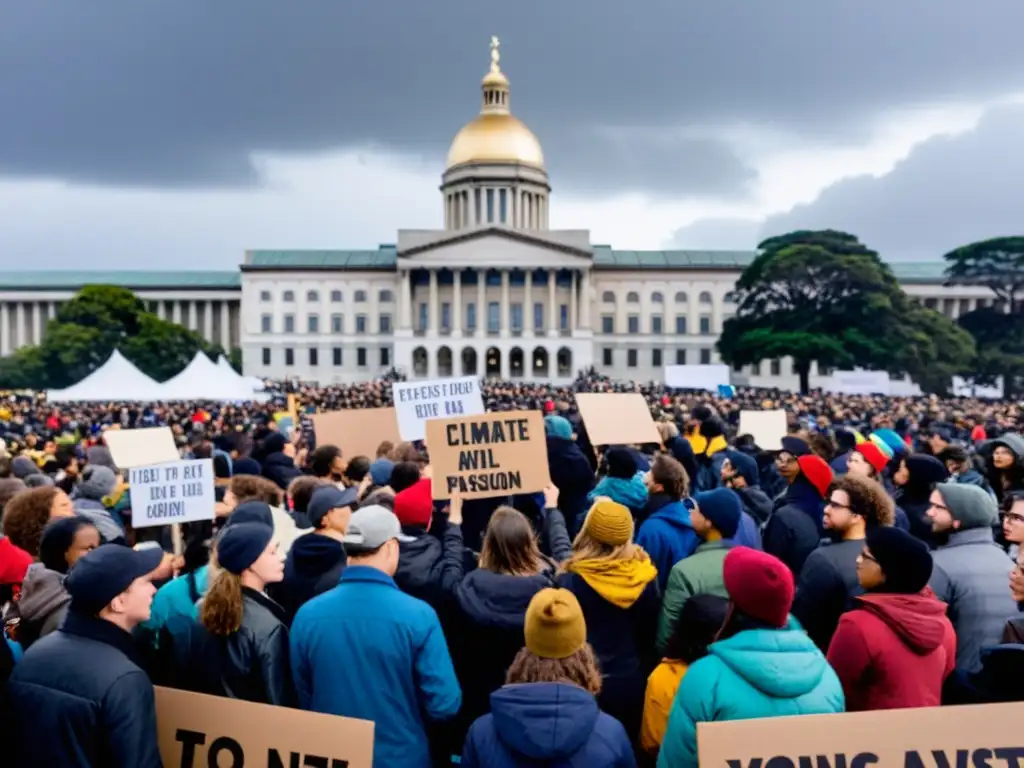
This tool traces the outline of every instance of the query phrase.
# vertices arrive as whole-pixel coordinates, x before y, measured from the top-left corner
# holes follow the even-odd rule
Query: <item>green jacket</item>
[[[700,594],[708,594],[724,598],[728,598],[723,579],[723,562],[730,545],[727,541],[703,542],[694,553],[675,564],[670,573],[660,616],[656,642],[658,653],[664,653],[670,639],[677,620],[684,604],[690,597]]]

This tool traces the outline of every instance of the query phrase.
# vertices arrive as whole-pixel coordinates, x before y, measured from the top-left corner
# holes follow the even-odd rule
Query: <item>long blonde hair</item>
[[[488,523],[479,559],[479,567],[500,574],[518,576],[534,576],[544,571],[546,564],[530,522],[520,511],[508,506],[500,506],[495,510]]]
[[[563,573],[572,571],[575,564],[582,561],[592,561],[596,560],[612,562],[622,560],[646,561],[649,557],[643,548],[630,541],[620,545],[609,545],[596,540],[589,533],[585,523],[573,542],[573,550],[570,556],[561,566],[559,572]]]

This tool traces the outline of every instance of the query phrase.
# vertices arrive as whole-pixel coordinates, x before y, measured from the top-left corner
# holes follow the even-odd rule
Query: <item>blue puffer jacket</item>
[[[663,593],[667,586],[669,575],[675,563],[691,555],[701,542],[691,524],[689,509],[683,501],[674,501],[660,508],[641,524],[636,535],[636,543],[645,550],[658,570],[658,581]]]
[[[569,683],[530,683],[504,686],[491,695],[491,713],[476,720],[468,733],[461,759],[462,768],[518,768],[542,764],[563,766],[567,768],[635,768],[636,764],[631,745],[624,728],[617,720],[599,710],[595,696]]]
[[[822,653],[793,619],[784,630],[760,629],[742,631],[709,647],[709,655],[688,668],[673,704],[657,765],[661,768],[693,768],[697,766],[696,726],[698,722],[723,721],[794,715],[839,713],[844,711],[845,703],[842,687],[837,676]]]

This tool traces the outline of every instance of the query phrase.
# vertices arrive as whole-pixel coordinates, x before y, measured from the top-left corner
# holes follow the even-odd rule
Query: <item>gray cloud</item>
[[[679,229],[673,235],[669,244],[672,248],[699,250],[754,250],[759,242],[759,238],[764,222],[757,219],[725,218],[711,218],[699,220]]]
[[[1024,134],[1024,107],[1018,106],[990,110],[975,131],[955,137],[935,138],[920,145],[890,173],[878,178],[860,177],[839,181],[825,190],[814,202],[770,218],[761,229],[760,238],[797,229],[835,228],[853,233],[889,260],[936,259],[957,246],[985,238],[1024,232],[1019,180],[1024,177],[1024,155],[1020,151],[1020,139]]]
[[[288,3],[272,0],[92,0],[87,3],[7,3],[0,24],[0,174],[52,177],[81,182],[154,186],[242,186],[257,180],[248,158],[251,151],[302,152],[371,144],[440,164],[453,134],[478,108],[477,80],[486,68],[488,35],[502,36],[505,65],[512,81],[514,110],[539,134],[551,162],[555,184],[596,193],[626,189],[742,195],[751,174],[713,134],[665,152],[664,142],[645,140],[652,129],[674,125],[713,126],[738,119],[822,138],[858,139],[877,112],[902,104],[983,97],[1024,87],[1023,4],[997,0],[866,0],[857,4],[788,0],[785,4],[727,0],[707,4],[649,0],[640,8],[610,0],[526,0],[513,4],[462,0],[428,3],[400,0]],[[637,140],[626,152],[594,138],[595,125],[637,129]]]

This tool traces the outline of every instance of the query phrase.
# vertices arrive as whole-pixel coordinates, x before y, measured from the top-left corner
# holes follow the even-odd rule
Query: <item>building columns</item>
[[[524,295],[523,310],[525,315],[523,324],[524,330],[524,335],[532,336],[535,332],[534,317],[532,298],[532,286],[533,270],[528,268],[525,273],[524,280]]]
[[[477,271],[477,297],[476,320],[476,330],[475,335],[480,338],[486,336],[487,330],[487,324],[489,315],[486,300],[486,293],[487,273],[487,269],[481,269]]]
[[[453,272],[453,297],[451,315],[451,335],[456,338],[462,337],[462,309],[461,286],[461,276],[462,272],[461,268],[456,268]],[[456,369],[453,351],[453,370]]]
[[[438,294],[438,275],[436,269],[429,269],[429,294],[428,317],[428,332],[435,335],[439,334],[438,311],[439,307]]]
[[[204,302],[204,315],[203,317],[204,337],[207,342],[212,344],[214,342],[213,325],[213,308],[214,304],[211,300]]]
[[[552,269],[548,271],[548,329],[547,336],[554,337],[558,335],[558,316],[556,296],[557,270]]]
[[[229,352],[231,343],[230,330],[230,302],[225,300],[220,303],[220,344],[223,349]]]
[[[510,270],[504,269],[501,274],[500,335],[502,337],[508,337],[510,333],[511,324],[509,295],[510,291]]]
[[[577,329],[578,309],[578,280],[577,271],[573,270],[571,274],[571,282],[569,308],[569,333],[573,332]]]
[[[590,309],[591,309],[590,270],[584,269],[580,274],[581,283],[579,300],[580,304],[579,319],[579,326],[581,330],[587,331],[591,330]]]
[[[405,268],[401,273],[400,299],[399,310],[399,327],[404,330],[410,330],[412,321],[412,301],[411,278],[411,270]]]
[[[24,303],[19,301],[15,304],[16,310],[16,327],[15,325],[16,335],[15,340],[12,345],[15,350],[27,344],[27,328]]]
[[[10,330],[9,309],[10,305],[7,303],[0,303],[0,355],[5,356],[9,355],[11,351],[10,340]]]

